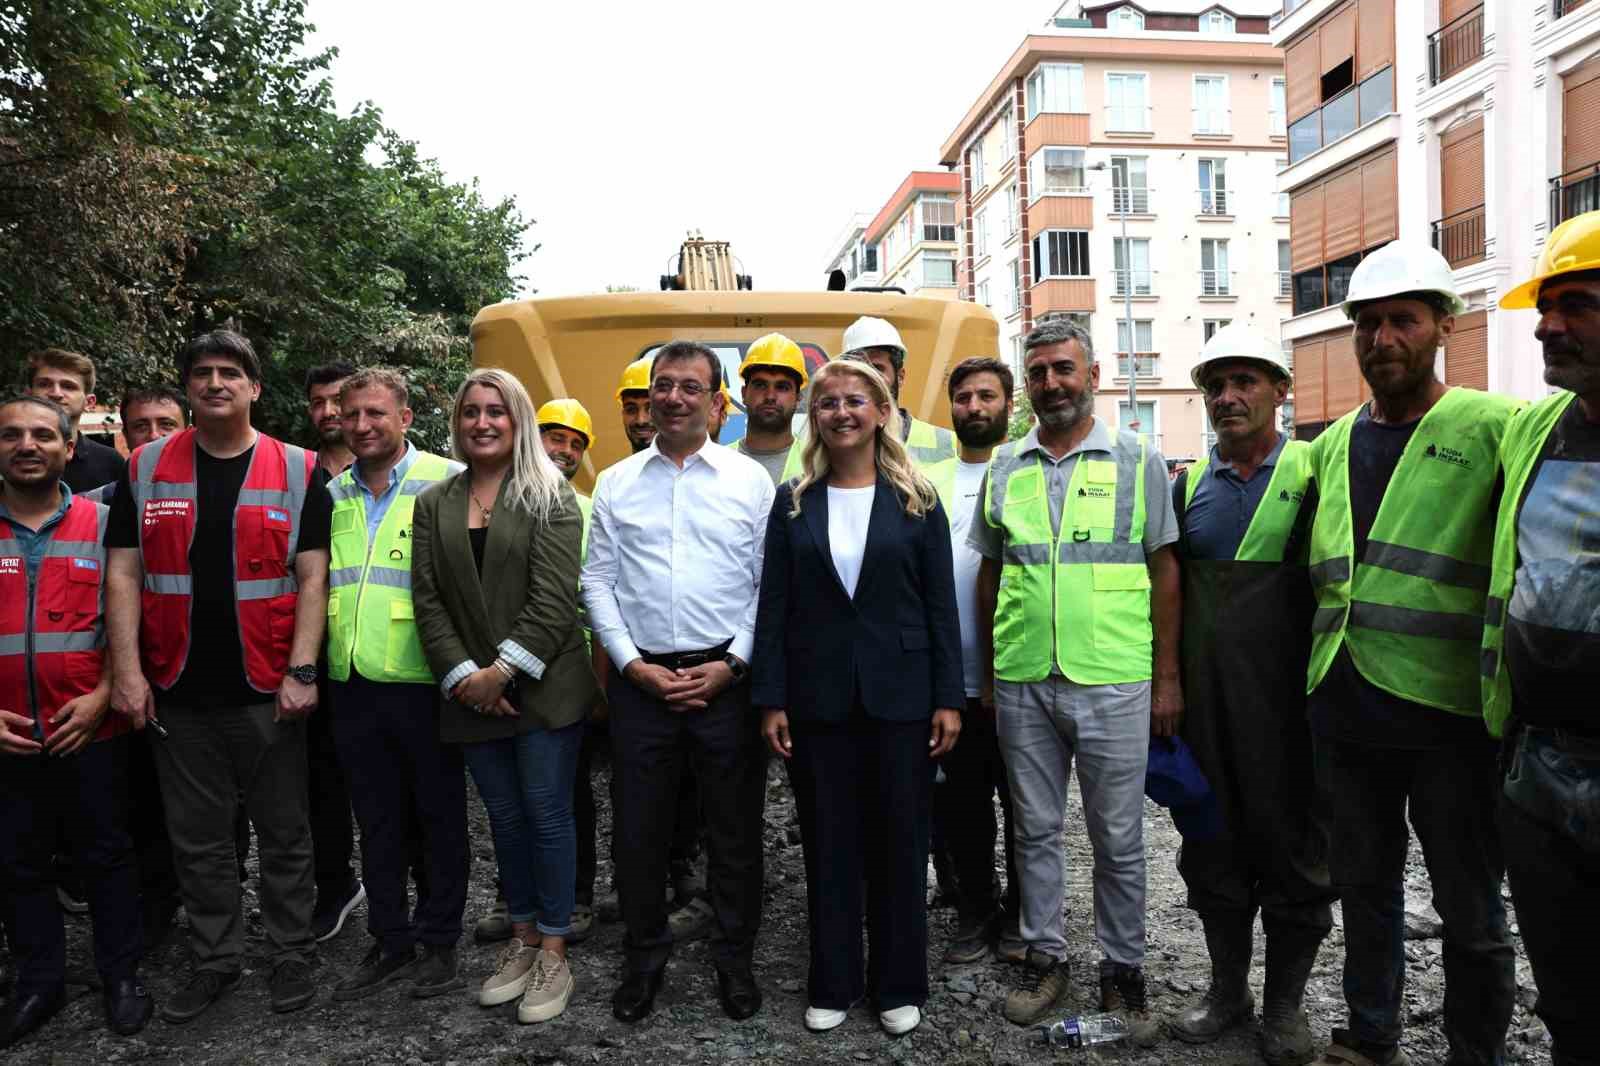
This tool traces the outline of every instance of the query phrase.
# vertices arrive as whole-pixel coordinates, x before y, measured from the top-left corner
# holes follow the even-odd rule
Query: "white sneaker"
[[[522,996],[526,990],[536,961],[537,950],[519,937],[514,937],[502,949],[497,959],[496,971],[481,984],[478,1000],[481,1006],[489,1007],[504,1004]]]
[[[837,1027],[847,1019],[848,1012],[843,1010],[833,1010],[811,1006],[805,1012],[805,1025],[807,1029],[816,1032],[828,1031]]]
[[[880,1024],[891,1035],[897,1036],[911,1031],[921,1023],[921,1009],[913,1004],[880,1012]]]
[[[518,1009],[517,1018],[520,1023],[528,1024],[550,1020],[561,1014],[567,1005],[575,986],[575,981],[565,959],[553,952],[540,949],[528,978],[526,990]]]

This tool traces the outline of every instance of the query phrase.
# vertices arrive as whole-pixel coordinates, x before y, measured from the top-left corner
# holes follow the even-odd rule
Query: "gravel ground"
[[[1040,1050],[1000,1014],[1012,973],[1000,962],[948,968],[938,961],[955,916],[946,908],[930,913],[932,993],[921,1028],[898,1040],[887,1037],[864,1007],[832,1034],[814,1035],[803,1028],[806,945],[804,868],[790,798],[780,768],[771,768],[766,813],[767,889],[755,971],[767,999],[755,1019],[733,1024],[719,1011],[713,968],[704,941],[677,949],[654,1015],[631,1027],[612,1019],[608,1001],[619,975],[622,926],[598,924],[595,935],[571,951],[577,989],[565,1015],[539,1027],[516,1024],[514,1003],[485,1011],[472,996],[493,965],[496,949],[463,939],[462,960],[469,990],[431,1001],[413,1001],[396,987],[354,1004],[335,1004],[326,991],[368,948],[359,910],[341,936],[321,947],[318,1000],[307,1010],[282,1017],[268,1012],[265,972],[251,966],[239,987],[196,1022],[181,1028],[156,1020],[138,1038],[118,1039],[105,1032],[97,994],[80,984],[68,989],[74,1000],[41,1032],[6,1054],[7,1066],[78,1063],[320,1063],[350,1066],[367,1063],[636,1064],[746,1061],[764,1063],[1023,1063],[1057,1056],[1075,1061],[1218,1066],[1259,1062],[1256,1025],[1242,1027],[1218,1043],[1197,1049],[1171,1040],[1145,1051],[1117,1045],[1079,1052]],[[1172,1014],[1206,985],[1208,966],[1198,922],[1183,906],[1183,886],[1174,866],[1179,840],[1164,812],[1147,804],[1146,833],[1149,862],[1148,975],[1154,1011]],[[1407,1051],[1417,1064],[1442,1062],[1446,1049],[1439,1027],[1443,988],[1441,950],[1420,855],[1414,847],[1408,871]],[[1068,833],[1068,930],[1075,975],[1071,1010],[1089,1012],[1097,1008],[1089,852],[1074,786]],[[1343,931],[1336,925],[1319,958],[1306,996],[1313,1030],[1321,1040],[1345,1017],[1339,988]],[[1535,999],[1531,974],[1518,951],[1518,1002],[1509,1043],[1512,1062],[1548,1064],[1548,1037],[1529,1009]],[[493,902],[493,855],[481,804],[472,802],[473,877],[466,919],[469,924]],[[169,995],[184,972],[182,928],[146,962],[145,977],[158,999]],[[77,976],[90,972],[87,918],[69,918],[70,967]],[[252,953],[263,943],[251,881],[249,934]],[[602,893],[609,873],[607,813],[602,809]],[[1258,935],[1254,983],[1259,1000],[1262,950]],[[606,796],[604,767],[597,770],[596,795]]]

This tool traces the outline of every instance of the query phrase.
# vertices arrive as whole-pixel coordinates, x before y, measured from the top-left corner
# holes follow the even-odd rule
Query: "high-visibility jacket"
[[[1284,562],[1286,550],[1312,479],[1312,446],[1308,442],[1289,440],[1284,442],[1267,486],[1234,557],[1234,561]],[[1185,470],[1184,501],[1185,509],[1191,503],[1209,465],[1209,454]]]
[[[1506,620],[1519,561],[1517,541],[1517,518],[1526,486],[1546,441],[1577,396],[1564,390],[1516,414],[1507,428],[1501,448],[1501,464],[1505,480],[1495,531],[1489,588],[1486,600],[1480,660],[1483,713],[1489,733],[1500,737],[1512,712],[1512,685],[1503,654]]]
[[[1046,473],[1037,454],[1018,454],[1025,441],[1001,445],[992,458],[983,505],[984,520],[1005,533],[1000,584],[994,622],[995,677],[1012,682],[1040,681],[1050,674],[1054,662],[1071,681],[1086,685],[1140,682],[1152,678],[1151,584],[1143,546],[1146,511],[1143,444],[1132,433],[1119,433],[1109,460],[1083,455],[1076,462],[1063,504],[1059,531],[1052,533]]]
[[[933,482],[946,513],[947,520],[954,525],[953,507],[957,468],[960,462],[959,455],[933,463],[923,465],[922,472]]]
[[[587,549],[592,513],[592,497],[575,492],[581,515],[582,522],[580,548],[580,564],[587,561]]]
[[[353,667],[362,677],[373,682],[432,684],[433,678],[416,627],[412,597],[412,521],[416,496],[427,487],[459,470],[461,466],[434,454],[418,451],[368,544],[365,496],[356,480],[355,465],[338,475],[328,486],[333,501],[327,629],[328,677],[347,682]]]
[[[1320,498],[1310,537],[1310,576],[1317,595],[1307,693],[1319,686],[1342,646],[1346,646],[1357,669],[1370,683],[1403,699],[1467,716],[1480,714],[1479,656],[1494,525],[1490,506],[1497,479],[1499,444],[1518,402],[1507,397],[1459,387],[1448,390],[1418,424],[1399,461],[1377,513],[1363,559],[1355,560],[1349,477],[1349,441],[1359,410],[1336,421],[1313,444],[1313,462]]]
[[[107,507],[75,494],[62,518],[52,529],[33,581],[29,580],[21,545],[8,521],[0,518],[0,708],[32,717],[44,739],[57,731],[50,719],[69,701],[93,691],[101,680],[105,640],[103,587],[106,553],[103,545]],[[98,741],[126,732],[130,722],[121,715],[107,714],[93,738]]]
[[[293,568],[305,496],[313,480],[316,454],[259,433],[233,515],[234,593],[245,676],[250,686],[260,693],[275,693],[286,669],[294,629],[298,584]],[[139,525],[144,581],[142,593],[141,658],[146,677],[159,688],[169,689],[183,672],[190,649],[193,581],[189,553],[196,526],[195,430],[191,428],[136,448],[129,460],[134,511]]]
[[[912,459],[920,468],[955,457],[957,453],[957,442],[954,434],[951,430],[935,426],[912,417],[904,443]],[[797,435],[790,449],[781,479],[786,482],[803,474],[803,453],[806,437]]]

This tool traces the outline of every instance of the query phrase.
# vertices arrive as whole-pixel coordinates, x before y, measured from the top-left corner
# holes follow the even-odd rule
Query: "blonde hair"
[[[453,457],[470,466],[458,439],[459,422],[466,393],[474,386],[485,386],[498,391],[509,413],[514,433],[511,467],[503,490],[506,500],[515,507],[528,513],[538,522],[547,522],[561,499],[560,490],[565,479],[546,454],[540,440],[534,406],[525,388],[516,377],[500,368],[484,368],[470,372],[455,394],[450,425]]]
[[[874,406],[888,406],[890,413],[887,421],[875,434],[875,463],[877,470],[893,487],[906,513],[921,518],[938,504],[938,493],[933,483],[917,469],[901,439],[901,418],[885,379],[869,363],[835,359],[824,365],[811,378],[811,400],[808,411],[808,432],[802,451],[803,472],[793,488],[791,518],[800,515],[802,495],[811,485],[826,479],[831,467],[819,426],[818,385],[836,377],[853,376],[867,383]]]

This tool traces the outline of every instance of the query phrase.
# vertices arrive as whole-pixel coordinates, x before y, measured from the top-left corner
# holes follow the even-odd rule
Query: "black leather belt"
[[[640,656],[647,664],[660,666],[670,669],[680,669],[698,666],[723,659],[731,645],[731,639],[705,650],[667,653],[656,653],[640,650]]]

